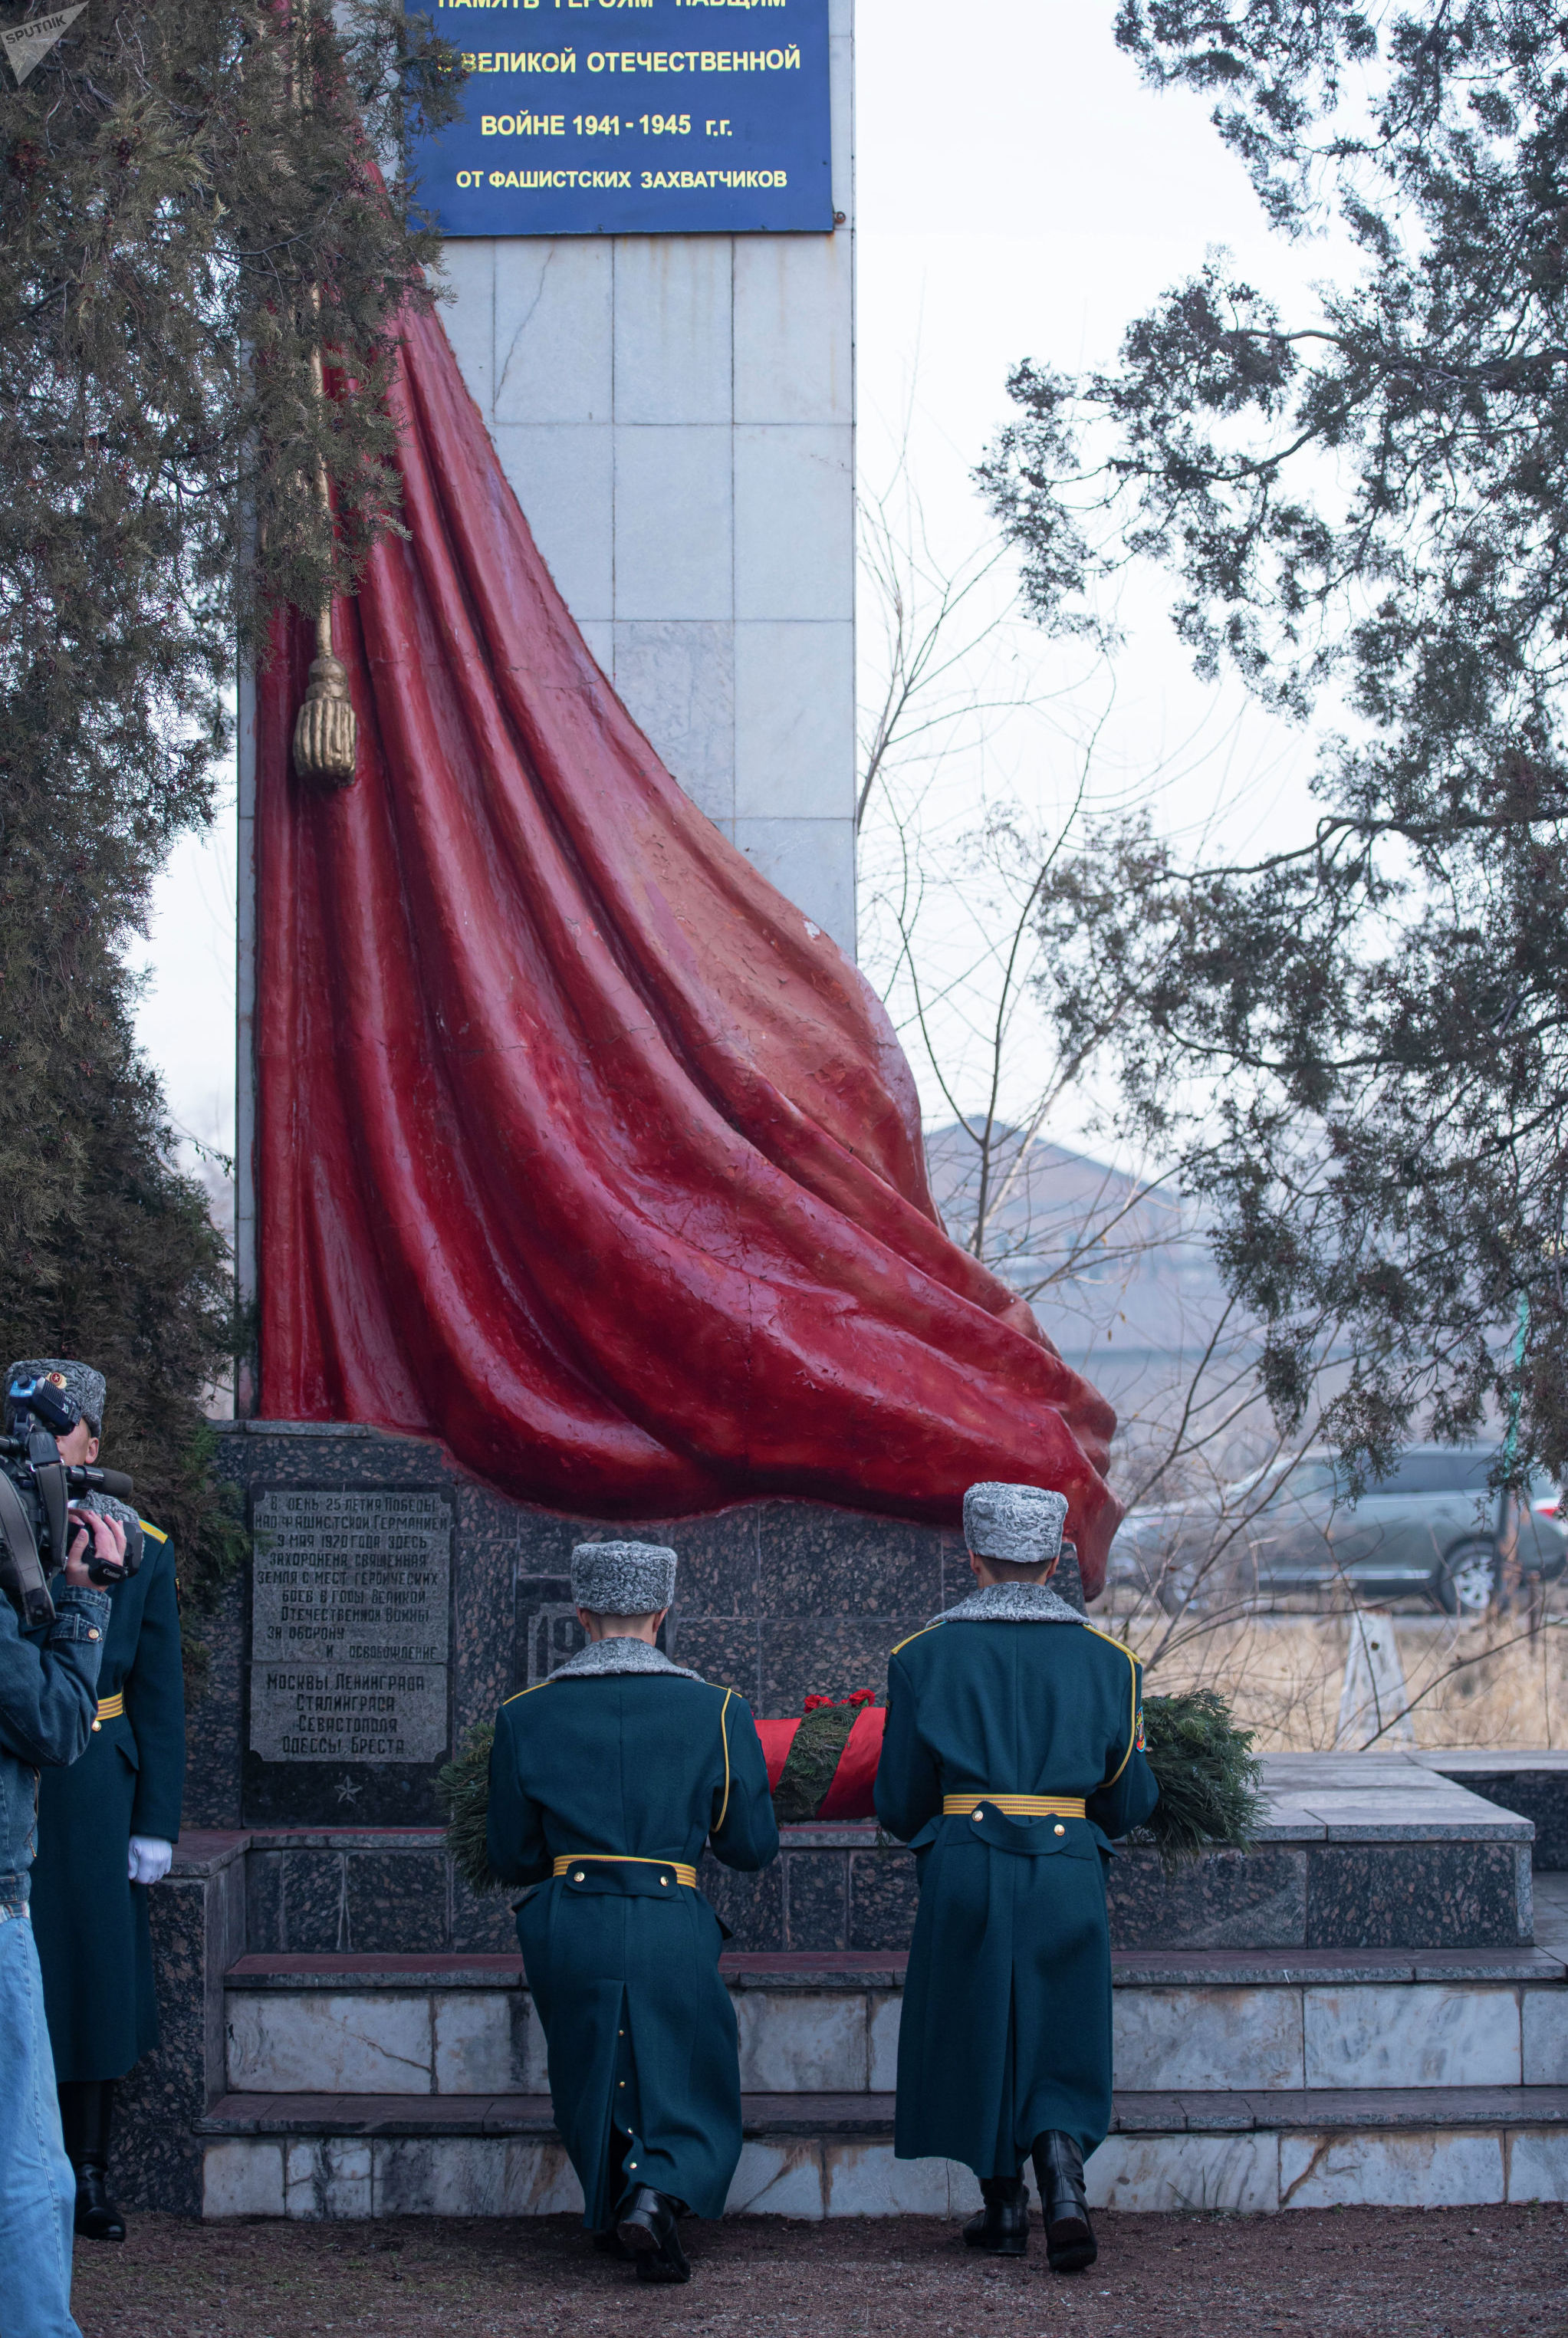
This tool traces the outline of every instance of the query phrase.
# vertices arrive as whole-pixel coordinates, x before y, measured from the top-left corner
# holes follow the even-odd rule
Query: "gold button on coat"
[[[1059,1823],[1055,1825],[1054,1832],[1057,1836],[1061,1836],[1064,1835],[1065,1830],[1063,1825]]]

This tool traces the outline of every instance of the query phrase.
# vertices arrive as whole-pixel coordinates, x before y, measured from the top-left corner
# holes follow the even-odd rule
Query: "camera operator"
[[[109,1594],[91,1585],[86,1564],[90,1540],[100,1557],[122,1564],[126,1536],[118,1522],[82,1512],[55,1593],[55,1618],[39,1646],[24,1636],[10,1600],[0,1596],[0,2288],[7,2338],[81,2338],[69,2307],[74,2183],[62,2141],[39,1964],[28,1912],[29,1871],[35,1849],[35,1802],[39,1773],[75,1762],[89,1743],[112,1606]]]
[[[168,1537],[121,1503],[93,1497],[93,1508],[141,1529],[143,1550],[141,1568],[114,1589],[87,1751],[70,1769],[49,1773],[42,1780],[32,1907],[65,2147],[75,2172],[74,2232],[99,2240],[123,2240],[126,2223],[107,2186],[115,2082],[159,2042],[147,1888],[167,1873],[180,1827],[185,1760],[183,1684],[173,1547]],[[81,1418],[55,1441],[67,1464],[97,1461],[107,1391],[103,1374],[79,1361],[43,1360],[15,1364],[6,1385],[52,1375]]]

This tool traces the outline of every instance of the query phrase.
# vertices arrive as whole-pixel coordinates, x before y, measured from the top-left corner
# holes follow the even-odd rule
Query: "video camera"
[[[69,1514],[72,1498],[100,1494],[119,1504],[133,1495],[133,1480],[120,1471],[64,1462],[56,1441],[78,1426],[82,1415],[67,1395],[62,1376],[54,1374],[12,1384],[6,1393],[12,1433],[0,1438],[0,1589],[11,1599],[25,1629],[48,1626],[55,1613],[48,1585],[49,1575],[64,1567],[74,1528]],[[134,1520],[127,1527],[124,1563],[105,1562],[93,1551],[87,1559],[90,1580],[105,1588],[135,1574],[142,1559],[142,1536]]]

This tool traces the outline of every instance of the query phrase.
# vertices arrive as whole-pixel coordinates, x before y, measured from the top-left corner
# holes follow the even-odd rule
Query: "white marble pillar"
[[[446,246],[446,276],[456,295],[442,319],[544,558],[596,657],[672,772],[700,805],[787,895],[853,955],[855,933],[853,0],[833,0],[834,201],[844,220],[834,234],[454,240]]]

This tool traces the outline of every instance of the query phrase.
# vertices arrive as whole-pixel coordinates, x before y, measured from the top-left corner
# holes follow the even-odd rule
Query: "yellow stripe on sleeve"
[[[719,1818],[711,1831],[715,1834],[720,1832],[725,1822],[730,1793],[731,1778],[730,1763],[727,1732],[727,1721],[728,1706],[735,1692],[730,1688],[726,1690],[720,1714],[720,1726],[724,1760],[724,1792]]]
[[[1135,1747],[1138,1731],[1139,1695],[1138,1691],[1138,1663],[1126,1643],[1098,1630],[1093,1626],[1084,1626],[1086,1629],[1124,1655],[1129,1663],[1131,1704],[1129,1736],[1126,1753],[1115,1771],[1102,1782],[1100,1791],[1104,1791],[1116,1783],[1126,1768]]]

